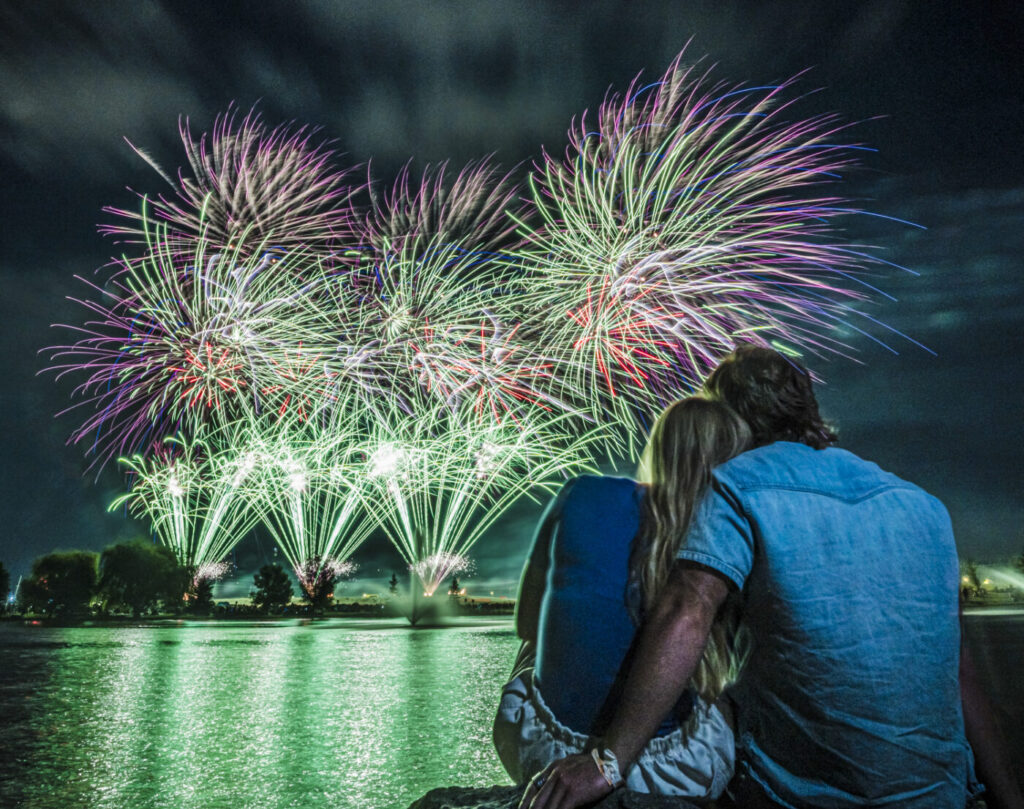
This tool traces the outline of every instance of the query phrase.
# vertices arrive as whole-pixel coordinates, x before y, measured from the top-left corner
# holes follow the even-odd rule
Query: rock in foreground
[[[495,786],[487,788],[446,787],[433,790],[412,804],[408,809],[517,809],[522,793],[522,788],[511,786]],[[694,804],[683,799],[664,796],[656,796],[623,790],[617,790],[595,805],[593,809],[695,809]]]

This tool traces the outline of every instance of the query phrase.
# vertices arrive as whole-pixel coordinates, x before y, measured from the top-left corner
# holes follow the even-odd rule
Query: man
[[[736,707],[738,768],[730,792],[738,807],[828,807],[889,806],[904,809],[962,809],[976,787],[969,737],[990,808],[1024,809],[1024,801],[985,716],[991,714],[961,645],[957,556],[948,517],[942,504],[918,488],[832,445],[836,436],[821,419],[807,370],[773,350],[744,345],[727,357],[706,382],[706,394],[725,401],[749,423],[756,448],[720,466],[687,537],[668,588],[643,627],[623,697],[602,744],[590,755],[572,756],[552,764],[527,787],[522,806],[532,809],[573,809],[610,793],[693,675],[716,612],[732,588],[742,589],[753,652],[732,693]],[[900,587],[881,586],[896,570],[902,578]]]

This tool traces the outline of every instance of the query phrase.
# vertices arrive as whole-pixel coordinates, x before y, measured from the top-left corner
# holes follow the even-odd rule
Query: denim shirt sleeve
[[[738,492],[722,478],[714,474],[708,491],[697,508],[689,531],[681,547],[677,558],[694,562],[716,570],[742,589],[753,565],[754,543],[752,527],[745,514]]]

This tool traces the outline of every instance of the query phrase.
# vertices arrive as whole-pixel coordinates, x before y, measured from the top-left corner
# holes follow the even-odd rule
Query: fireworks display
[[[157,225],[163,225],[164,245],[172,251],[188,252],[197,241],[207,241],[218,251],[237,248],[257,251],[262,244],[278,248],[350,246],[355,236],[349,199],[362,188],[345,182],[352,170],[339,170],[333,166],[334,153],[324,144],[312,143],[317,131],[304,127],[294,130],[284,125],[271,130],[252,111],[239,123],[234,109],[216,119],[213,131],[194,138],[187,120],[180,122],[179,131],[189,165],[172,179],[141,150],[135,151],[158,172],[174,193],[167,197],[160,195],[140,212],[109,207],[106,211],[119,217],[123,223],[100,227],[102,231],[132,243],[147,242]]]
[[[833,115],[796,118],[793,82],[758,87],[726,86],[678,58],[660,80],[608,95],[594,116],[573,121],[564,155],[544,152],[522,183],[483,160],[455,174],[442,164],[414,176],[408,165],[388,189],[347,181],[353,174],[309,128],[266,127],[255,114],[220,116],[209,134],[193,135],[186,121],[180,128],[187,165],[172,177],[136,148],[171,188],[165,195],[141,197],[138,211],[108,209],[119,221],[102,229],[123,241],[128,251],[80,301],[88,315],[71,344],[51,349],[51,370],[77,380],[71,411],[85,413],[71,435],[98,468],[120,456],[131,489],[114,503],[151,522],[155,535],[200,577],[213,578],[233,545],[257,524],[272,535],[307,593],[351,572],[351,553],[377,530],[388,537],[429,595],[448,577],[467,571],[471,546],[521,496],[544,491],[609,455],[635,449],[645,426],[666,403],[697,388],[716,363],[738,343],[751,342],[810,357],[851,354],[842,335],[878,324],[858,307],[878,294],[863,278],[877,263],[869,249],[843,241],[840,220],[859,212],[831,189],[865,148],[846,140],[847,126]]]
[[[195,579],[220,577],[224,571],[219,567],[232,548],[258,521],[258,513],[251,506],[251,493],[258,471],[258,458],[230,439],[235,436],[220,434],[213,440],[195,440],[167,439],[145,456],[141,455],[121,459],[131,481],[131,490],[110,505],[111,511],[125,504],[135,516],[149,520],[158,539],[173,551],[180,564],[192,571]]]
[[[755,342],[795,354],[843,354],[849,351],[837,334],[843,329],[857,329],[855,303],[867,299],[874,288],[858,280],[874,261],[864,249],[842,243],[835,220],[856,212],[838,198],[819,189],[852,165],[861,147],[841,140],[846,128],[832,115],[793,122],[789,86],[731,87],[713,83],[695,67],[683,67],[678,59],[659,81],[644,85],[637,79],[623,95],[609,94],[593,122],[582,116],[571,128],[565,156],[544,155],[529,183],[536,225],[525,229],[528,239],[522,286],[534,322],[565,385],[596,420],[608,413],[623,423],[657,411],[683,392],[698,387],[720,358],[739,342]]]
[[[366,477],[363,464],[354,457],[355,434],[335,425],[328,430],[316,430],[316,421],[308,421],[297,428],[284,424],[251,439],[252,452],[261,460],[260,486],[250,501],[250,508],[260,513],[262,522],[277,542],[304,592],[311,594],[326,571],[338,579],[352,571],[350,555],[368,536],[375,526],[365,501]]]
[[[471,546],[513,502],[525,494],[554,485],[566,470],[583,470],[602,432],[599,428],[571,436],[568,418],[563,416],[543,424],[492,423],[485,428],[473,427],[473,415],[439,423],[425,418],[400,418],[377,426],[366,448],[366,475],[374,491],[373,502],[385,507],[373,510],[378,522],[420,581],[426,594],[431,596],[445,577],[452,574],[450,561],[464,558]]]
[[[141,260],[125,260],[101,292],[100,301],[82,301],[94,318],[73,329],[82,336],[75,344],[53,349],[55,371],[85,376],[74,392],[83,399],[74,406],[89,413],[71,440],[88,443],[90,452],[101,464],[119,455],[135,453],[149,440],[182,432],[190,436],[204,425],[223,426],[241,417],[255,417],[263,411],[302,405],[312,385],[326,386],[327,380],[315,363],[318,356],[331,350],[329,312],[315,305],[320,286],[332,283],[327,259],[299,249],[287,253],[265,250],[245,260],[238,251],[212,252],[212,244],[199,239],[187,253],[172,254],[162,239],[153,239],[150,250]]]

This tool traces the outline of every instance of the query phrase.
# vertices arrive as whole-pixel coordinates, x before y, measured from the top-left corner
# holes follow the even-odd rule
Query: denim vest
[[[782,806],[807,807],[897,806],[903,809],[963,809],[973,777],[973,761],[964,733],[959,687],[958,561],[948,514],[940,502],[917,487],[848,452],[832,448],[817,451],[801,444],[779,442],[742,454],[717,469],[679,556],[719,571],[742,589],[753,648],[749,662],[731,692],[737,706],[739,770]]]

